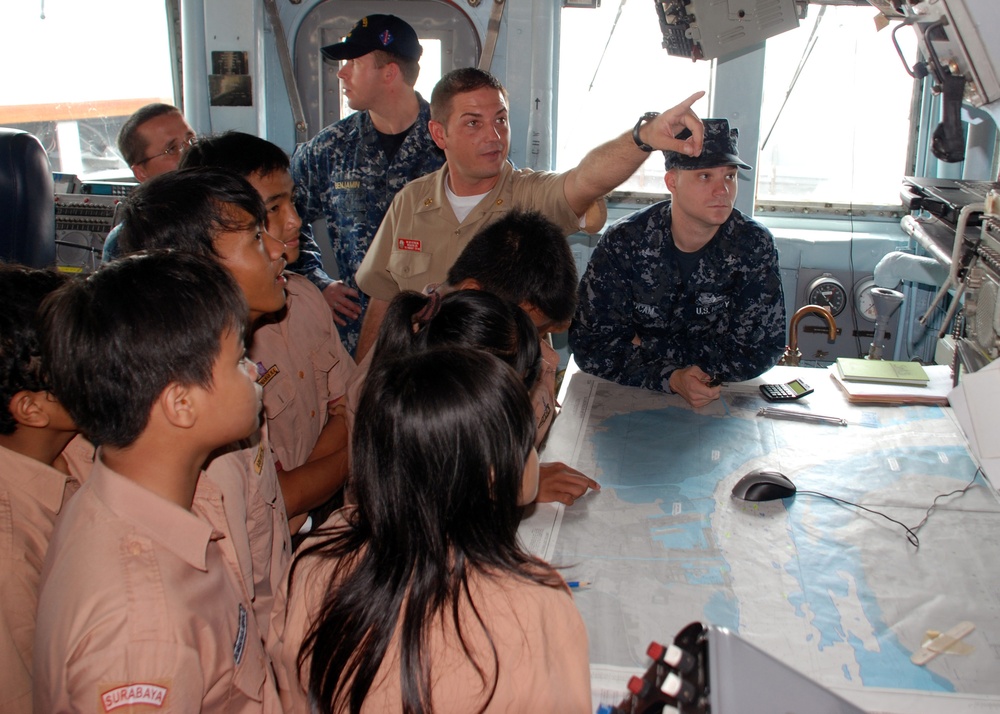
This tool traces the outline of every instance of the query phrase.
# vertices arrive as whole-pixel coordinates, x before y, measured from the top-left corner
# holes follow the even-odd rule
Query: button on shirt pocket
[[[390,256],[387,267],[394,280],[401,289],[421,289],[428,281],[421,282],[420,276],[428,272],[431,266],[433,254],[413,251],[396,251]],[[418,288],[414,286],[419,283]]]

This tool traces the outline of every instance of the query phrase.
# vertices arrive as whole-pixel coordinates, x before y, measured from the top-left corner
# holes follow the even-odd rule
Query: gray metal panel
[[[480,48],[477,34],[469,18],[454,6],[434,0],[364,0],[345,0],[319,4],[308,13],[297,30],[294,43],[295,74],[300,90],[311,137],[324,127],[340,119],[338,65],[322,59],[320,47],[340,41],[360,18],[369,14],[393,14],[405,20],[414,27],[419,37],[437,39],[442,42],[442,72],[477,64]]]
[[[865,714],[859,708],[724,628],[712,626],[708,632],[708,644],[710,711],[715,714]]]
[[[695,16],[696,22],[689,30],[690,37],[701,44],[705,59],[722,57],[756,45],[768,38],[797,27],[799,25],[794,0],[699,0],[690,4],[687,11]]]

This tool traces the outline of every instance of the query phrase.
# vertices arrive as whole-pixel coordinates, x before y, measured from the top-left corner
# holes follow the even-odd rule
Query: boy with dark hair
[[[538,331],[542,350],[542,372],[532,394],[538,420],[536,444],[541,445],[556,414],[555,380],[560,360],[547,337],[552,333],[566,330],[576,308],[577,271],[571,251],[559,228],[539,213],[532,211],[512,211],[481,230],[472,239],[449,270],[444,290],[477,289],[491,292],[518,305],[528,314]]]
[[[66,274],[0,263],[0,345],[0,472],[0,560],[0,711],[12,714],[29,714],[32,709],[32,654],[40,574],[55,524],[68,501],[90,473],[93,447],[77,434],[75,422],[49,390],[49,383],[41,363],[37,311],[44,298],[67,281]]]
[[[101,448],[93,472],[58,523],[43,572],[35,644],[35,711],[101,710],[134,705],[169,706],[172,711],[280,712],[257,620],[249,615],[253,595],[246,585],[234,545],[221,488],[203,475],[203,466],[215,451],[256,432],[262,398],[243,347],[249,309],[232,277],[215,262],[196,255],[161,252],[122,260],[57,292],[43,310],[45,337],[43,348],[54,390],[81,429]]]
[[[262,230],[265,219],[264,206],[254,188],[236,174],[219,169],[193,169],[162,174],[135,188],[123,204],[122,245],[128,251],[170,248],[215,260],[227,270],[241,288],[248,303],[251,323],[285,306],[282,247]],[[208,464],[205,475],[222,490],[236,553],[249,589],[253,594],[254,612],[260,632],[266,634],[273,598],[290,558],[292,548],[286,508],[266,429],[260,429],[249,438],[229,446]]]
[[[568,325],[576,309],[578,276],[572,252],[558,227],[536,211],[512,211],[499,220],[482,228],[463,250],[447,274],[447,283],[454,287],[468,280],[523,307],[532,317],[542,337],[551,332],[559,332],[558,325]]]
[[[259,371],[258,381],[264,389],[264,404],[271,444],[282,480],[297,480],[336,490],[336,479],[346,479],[347,422],[340,416],[329,417],[328,408],[344,396],[347,384],[357,367],[343,345],[323,295],[309,280],[286,270],[286,305],[283,311],[265,317],[255,327],[249,352]],[[257,190],[266,207],[267,234],[284,246],[284,257],[290,265],[298,259],[301,224],[292,199],[294,188],[287,155],[275,144],[245,133],[231,132],[204,139],[186,155],[180,168],[215,166],[239,173]]]
[[[251,325],[257,325],[264,316],[280,312],[286,306],[283,244],[265,230],[266,213],[260,195],[246,180],[227,169],[200,167],[179,170],[150,180],[133,191],[124,204],[123,243],[131,250],[174,248],[212,258],[230,273],[242,290],[249,306]],[[272,599],[291,554],[289,515],[304,521],[309,510],[326,502],[341,487],[346,470],[346,445],[328,444],[334,462],[317,474],[292,471],[277,472],[266,427],[249,447],[231,450],[208,465],[208,476],[226,490],[235,482],[243,482],[247,512],[246,536],[241,539],[241,563],[252,562],[255,613],[262,632],[266,634]],[[240,519],[238,507],[226,508],[235,522]],[[294,375],[304,374],[306,370],[295,367]],[[235,494],[227,498],[227,502],[240,498]]]

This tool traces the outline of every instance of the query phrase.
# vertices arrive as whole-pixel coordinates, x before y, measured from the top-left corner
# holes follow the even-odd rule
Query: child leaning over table
[[[56,528],[43,571],[35,643],[34,707],[37,712],[108,711],[127,705],[148,705],[172,712],[279,712],[276,690],[228,527],[219,486],[201,475],[212,451],[245,437],[258,428],[262,394],[243,348],[249,307],[228,271],[209,259],[180,253],[163,252],[126,258],[56,292],[43,309],[45,336],[43,352],[52,377],[52,387],[79,426],[99,448],[93,474],[68,506]]]

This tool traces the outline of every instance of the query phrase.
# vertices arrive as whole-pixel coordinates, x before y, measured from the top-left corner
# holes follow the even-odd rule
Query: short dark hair
[[[530,318],[519,306],[492,293],[479,290],[462,290],[442,296],[438,294],[429,296],[411,291],[403,291],[392,300],[387,309],[373,353],[372,365],[393,358],[404,357],[417,351],[441,347],[463,347],[479,349],[494,355],[513,368],[530,391],[535,384],[541,372],[541,350],[536,329]]]
[[[243,132],[229,131],[218,135],[200,138],[197,144],[188,149],[183,155],[179,165],[180,169],[196,167],[215,167],[228,169],[244,177],[248,177],[255,173],[264,176],[280,171],[288,171],[290,167],[289,157],[280,147],[264,139]]]
[[[372,50],[372,54],[375,61],[375,68],[381,68],[388,64],[393,63],[399,67],[403,80],[408,86],[413,87],[418,79],[420,69],[419,60],[409,59],[387,51],[381,50]]]
[[[68,281],[68,275],[52,270],[33,269],[22,265],[0,263],[0,323],[0,434],[14,434],[18,425],[8,408],[15,394],[22,391],[40,392],[49,390],[49,383],[42,365],[40,342],[39,308],[46,296]]]
[[[258,226],[266,226],[266,210],[260,195],[246,179],[230,170],[216,167],[196,167],[169,172],[152,178],[133,189],[122,205],[123,218],[119,242],[123,255],[142,250],[175,249],[219,259],[212,240],[219,231],[245,230],[248,226],[236,220],[231,207],[244,210]]]
[[[450,115],[452,100],[456,95],[474,91],[485,88],[494,89],[500,91],[506,100],[508,96],[507,91],[499,80],[487,71],[472,67],[454,69],[445,74],[437,83],[432,91],[430,106],[432,120],[446,124]]]
[[[484,227],[471,239],[447,274],[447,282],[454,286],[469,278],[478,282],[481,288],[519,305],[532,305],[557,323],[572,319],[576,309],[578,278],[575,262],[567,241],[558,227],[539,213],[531,211],[510,211],[498,220]]]
[[[44,333],[42,353],[51,378],[52,390],[86,436],[96,444],[124,447],[134,442],[147,427],[153,403],[171,382],[211,388],[214,362],[221,351],[222,336],[230,330],[244,336],[250,313],[242,292],[227,270],[215,261],[197,255],[173,251],[158,251],[115,260],[84,280],[71,282],[53,294],[42,307]]]
[[[118,133],[117,144],[120,153],[128,166],[133,166],[144,159],[148,144],[137,130],[146,122],[157,117],[172,113],[182,114],[177,107],[163,103],[152,103],[144,106],[134,112],[124,123]]]

